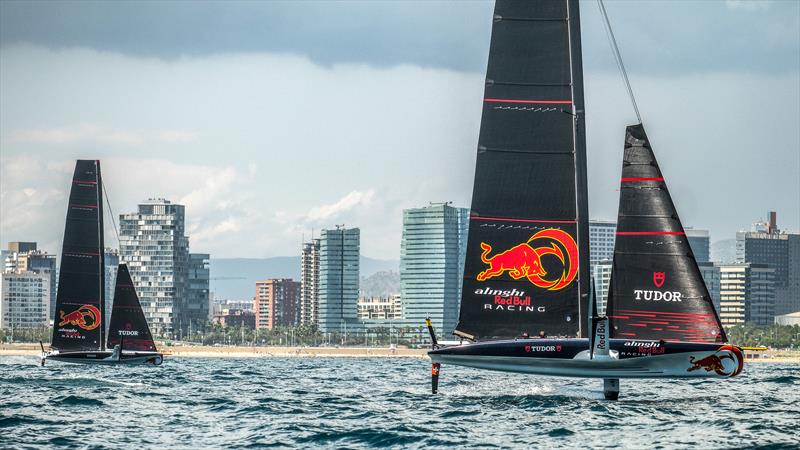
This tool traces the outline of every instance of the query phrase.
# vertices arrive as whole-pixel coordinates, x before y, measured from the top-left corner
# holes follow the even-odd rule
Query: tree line
[[[184,336],[178,334],[177,339],[161,336],[155,337],[172,346],[176,341],[208,346],[221,345],[254,346],[354,346],[385,347],[391,345],[397,345],[413,347],[426,347],[431,345],[427,330],[423,327],[385,327],[345,333],[332,332],[326,333],[321,332],[316,325],[308,325],[275,328],[271,330],[242,327],[224,327],[209,324],[201,331],[194,331]],[[726,328],[729,340],[733,345],[748,346],[765,346],[777,349],[800,349],[800,325],[771,325],[767,326],[747,325]],[[31,328],[0,329],[0,342],[7,343],[17,342],[26,343],[50,342],[52,327]]]

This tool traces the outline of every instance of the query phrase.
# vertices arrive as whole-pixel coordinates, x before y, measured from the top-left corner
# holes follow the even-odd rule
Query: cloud
[[[191,142],[197,138],[197,133],[183,130],[173,130],[150,132],[146,132],[109,128],[95,124],[81,124],[69,126],[41,129],[28,129],[12,131],[9,142],[18,143],[47,144],[52,145],[82,143],[92,143],[104,145],[109,144],[117,144],[129,146],[143,145],[152,142],[161,142],[176,143]]]
[[[742,10],[750,12],[769,9],[772,5],[772,1],[768,0],[726,0],[725,4],[727,8],[735,10]]]
[[[308,222],[328,221],[337,217],[342,213],[349,211],[357,207],[368,206],[372,202],[375,192],[373,188],[365,191],[352,191],[334,203],[311,208],[304,219]]]
[[[483,92],[483,75],[411,66],[377,68],[362,64],[320,66],[301,56],[259,53],[180,58],[170,62],[81,49],[51,51],[40,47],[0,47],[0,200],[0,240],[33,240],[60,244],[70,178],[76,158],[99,158],[115,214],[134,211],[139,201],[155,196],[185,204],[191,249],[217,256],[269,256],[298,254],[302,237],[338,223],[361,228],[362,253],[372,257],[398,258],[403,209],[427,205],[429,201],[452,201],[457,207],[470,205]],[[727,237],[769,208],[778,210],[782,228],[800,229],[797,149],[800,145],[800,73],[765,75],[732,72],[647,76],[629,66],[631,79],[644,119],[685,225],[711,228],[713,240]],[[618,76],[586,71],[590,205],[592,216],[614,218],[617,213],[619,168],[623,127],[634,119]],[[11,139],[23,131],[36,131],[52,140]],[[138,144],[104,137],[127,134],[142,140]],[[729,208],[731,197],[737,200],[737,208]]]

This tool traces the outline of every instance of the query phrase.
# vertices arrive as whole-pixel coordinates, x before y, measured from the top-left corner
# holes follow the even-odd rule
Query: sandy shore
[[[158,346],[165,355],[173,357],[228,358],[299,357],[409,357],[426,358],[427,349],[344,347],[246,347],[228,346],[222,347],[200,346],[162,346]],[[794,351],[769,350],[762,352],[746,352],[746,363],[791,363],[800,364],[800,352]],[[36,356],[40,354],[39,344],[0,344],[0,356]]]
[[[427,349],[389,348],[337,347],[287,347],[283,346],[251,347],[225,346],[221,347],[201,346],[162,346],[158,347],[165,355],[175,357],[227,358],[268,357],[418,357],[422,358],[426,356]],[[1,344],[0,349],[0,356],[38,356],[41,352],[38,344]]]

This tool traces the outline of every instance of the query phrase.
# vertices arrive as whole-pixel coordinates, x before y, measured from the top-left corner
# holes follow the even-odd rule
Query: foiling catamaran
[[[77,160],[68,205],[62,253],[51,344],[51,351],[46,353],[42,344],[41,365],[48,360],[90,364],[148,364],[159,365],[163,362],[163,355],[157,351],[126,264],[119,264],[117,271],[114,302],[107,332],[105,320],[105,281],[103,203],[103,187],[99,160]]]
[[[590,279],[587,174],[583,81],[578,0],[550,0],[528,1],[496,0],[479,140],[459,321],[454,334],[471,342],[453,346],[438,346],[431,325],[432,390],[437,393],[441,363],[493,370],[565,377],[603,378],[605,398],[618,399],[620,378],[703,377],[733,377],[743,370],[742,348],[729,345],[640,120],[626,129],[617,232],[606,316],[598,316]]]

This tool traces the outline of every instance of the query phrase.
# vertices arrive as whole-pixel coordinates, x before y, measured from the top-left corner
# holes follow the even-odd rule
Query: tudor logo
[[[665,272],[653,272],[653,281],[654,285],[658,288],[662,287],[665,281]]]

